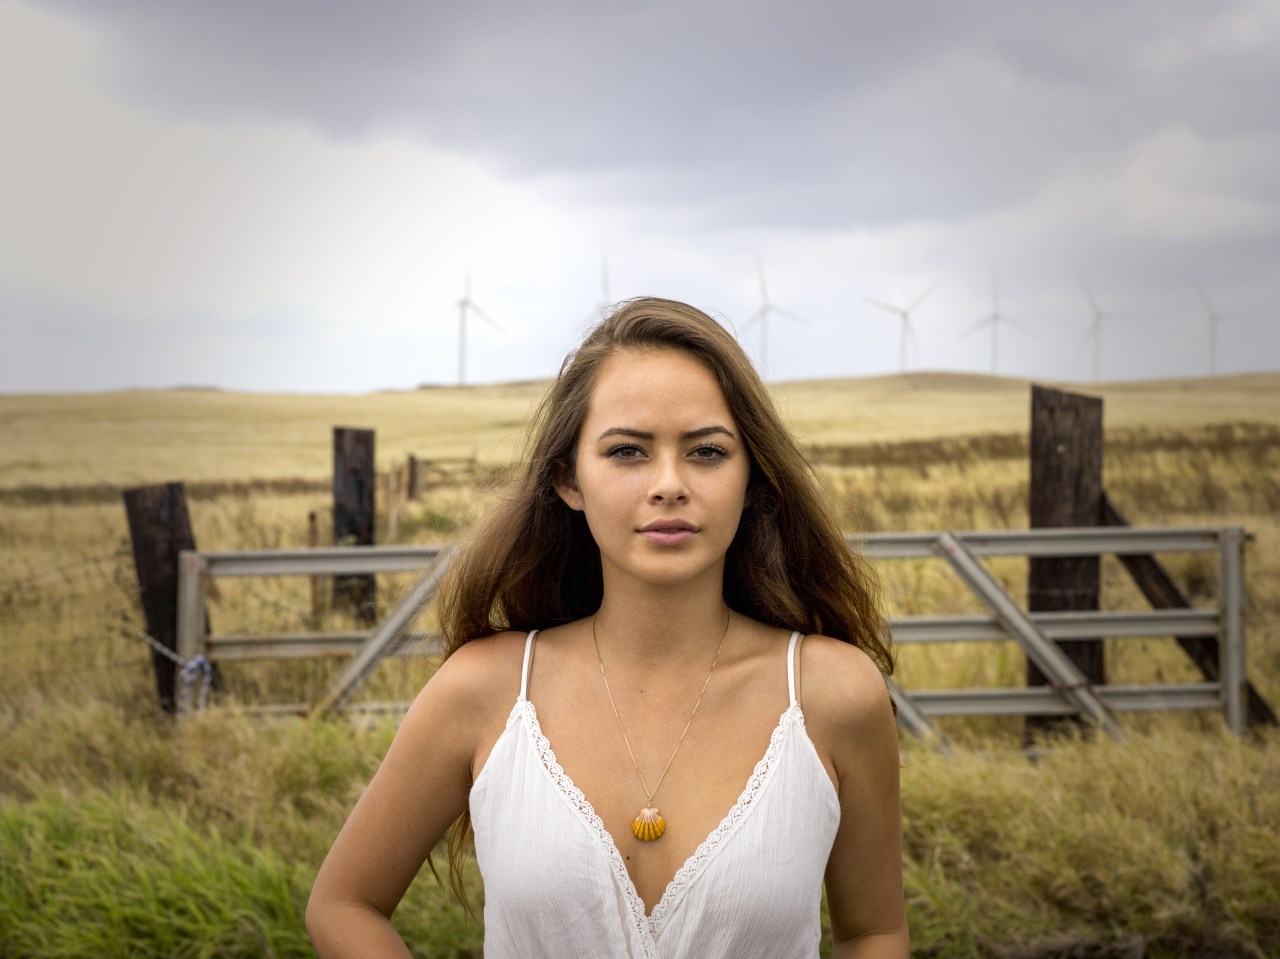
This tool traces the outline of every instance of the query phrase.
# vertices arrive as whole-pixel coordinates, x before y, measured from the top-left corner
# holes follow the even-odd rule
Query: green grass
[[[346,723],[260,723],[225,710],[193,716],[177,730],[154,714],[132,716],[99,703],[10,715],[5,746],[8,759],[0,795],[0,956],[239,957],[313,955],[302,922],[302,910],[320,860],[394,732],[389,722],[354,731]],[[397,913],[397,925],[423,956],[479,956],[482,931],[425,870]],[[475,902],[481,899],[475,875],[468,876]]]
[[[179,728],[99,703],[8,716],[0,807],[0,956],[308,956],[300,913],[320,857],[390,740],[391,724],[260,722],[224,709],[193,717]],[[1170,729],[1110,740],[1061,742],[1032,764],[1009,750],[963,750],[949,759],[915,746],[905,752],[903,795],[907,896],[917,957],[980,957],[1054,941],[1061,947],[1143,939],[1150,957],[1273,955],[1280,932],[1280,738],[1238,740],[1221,731]],[[397,927],[421,956],[478,956],[483,930],[424,869],[396,916]],[[474,872],[467,877],[476,903],[481,897]]]
[[[70,796],[51,791],[24,803],[0,808],[0,952],[6,955],[54,957],[95,956],[213,957],[304,956],[312,954],[297,915],[305,902],[305,875],[275,850],[260,848],[245,840],[228,839],[210,827],[190,822],[179,810],[169,810],[129,793],[94,790]]]

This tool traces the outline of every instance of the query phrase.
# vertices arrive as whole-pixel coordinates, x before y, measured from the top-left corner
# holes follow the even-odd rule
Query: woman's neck
[[[670,666],[679,671],[687,668],[691,662],[709,660],[725,635],[731,616],[720,590],[680,590],[676,589],[612,591],[607,589],[593,625],[602,655],[623,667],[634,666],[656,667]]]

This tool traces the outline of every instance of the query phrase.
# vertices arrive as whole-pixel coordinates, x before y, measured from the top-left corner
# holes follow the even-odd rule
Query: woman
[[[846,544],[806,462],[736,340],[706,314],[673,300],[640,299],[623,303],[567,358],[534,423],[526,465],[512,495],[477,528],[452,569],[439,603],[449,656],[412,705],[375,778],[357,804],[320,871],[307,910],[308,927],[321,957],[409,955],[388,920],[402,894],[451,823],[450,865],[455,877],[463,839],[471,828],[484,885],[486,957],[817,957],[822,884],[828,896],[834,957],[906,956],[896,729],[882,673],[891,671],[873,576]]]

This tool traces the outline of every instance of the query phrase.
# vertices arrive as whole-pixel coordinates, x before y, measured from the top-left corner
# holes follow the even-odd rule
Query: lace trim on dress
[[[737,828],[766,786],[787,732],[792,725],[804,726],[804,718],[799,704],[794,704],[784,711],[772,733],[768,746],[734,805],[716,827],[677,871],[650,915],[645,915],[645,905],[638,892],[613,839],[589,801],[560,765],[548,740],[542,733],[533,704],[528,699],[516,702],[510,722],[517,713],[521,715],[540,761],[555,785],[579,813],[607,855],[614,876],[625,893],[627,908],[636,930],[640,931],[646,957],[657,957],[655,937],[671,911],[724,840]]]
[[[515,710],[521,713],[539,760],[556,786],[582,817],[591,832],[607,853],[611,869],[620,888],[625,891],[626,904],[632,920],[633,928],[639,931],[645,959],[659,959],[655,944],[648,929],[643,900],[640,899],[615,843],[591,804],[558,762],[548,740],[542,733],[533,704],[527,700],[517,701]]]
[[[792,704],[781,716],[772,734],[765,753],[756,765],[737,801],[717,826],[677,871],[648,919],[656,935],[672,910],[720,845],[736,828],[745,817],[757,798],[763,791],[776,765],[775,761],[785,736],[792,725],[804,726],[804,716],[798,704]]]

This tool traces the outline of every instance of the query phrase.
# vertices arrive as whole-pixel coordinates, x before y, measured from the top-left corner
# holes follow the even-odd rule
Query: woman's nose
[[[688,490],[683,471],[675,457],[658,457],[654,463],[653,477],[649,497],[650,501],[656,503],[682,502],[688,499]]]

